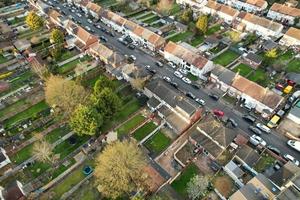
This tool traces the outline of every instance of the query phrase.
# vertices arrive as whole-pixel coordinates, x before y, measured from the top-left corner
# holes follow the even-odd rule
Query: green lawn
[[[24,22],[26,18],[26,16],[20,18],[16,17],[12,20],[10,21],[11,25],[18,24],[16,23]]]
[[[49,169],[52,166],[48,163],[46,163],[35,161],[35,163],[29,167],[26,168],[25,171],[30,172],[33,178],[36,178]]]
[[[76,135],[72,136],[76,138],[76,143],[71,145],[68,139],[64,141],[55,147],[53,151],[55,155],[56,154],[59,154],[59,158],[62,159],[63,159],[72,152],[85,143],[91,137],[87,135],[83,136],[79,136],[75,134]]]
[[[49,47],[51,44],[49,39],[48,39],[44,41],[39,42],[41,43],[39,44],[34,47],[33,46],[33,51],[36,52],[37,52]]]
[[[6,128],[10,128],[11,127],[15,124],[21,121],[32,117],[38,113],[48,108],[49,108],[45,101],[42,101],[36,104],[24,111],[19,113],[8,119],[4,121],[4,125]]]
[[[228,50],[226,51],[215,58],[214,57],[213,62],[219,64],[223,66],[226,66],[232,62],[240,56],[240,55],[234,52],[235,51]]]
[[[190,80],[195,81],[199,80],[198,79],[198,77],[190,73],[189,72],[187,76]]]
[[[276,159],[266,153],[263,153],[261,156],[261,157],[257,163],[254,167],[255,170],[260,173],[264,171],[264,170],[272,165],[273,165],[276,160]]]
[[[191,45],[195,47],[202,43],[204,41],[204,37],[201,35],[195,35],[194,37],[190,42]]]
[[[155,15],[155,16],[152,17],[142,22],[145,23],[150,24],[160,19],[160,17]]]
[[[218,24],[216,25],[211,27],[207,30],[206,35],[211,35],[220,30],[221,26],[222,25]]]
[[[170,11],[170,15],[175,15],[181,11],[181,9],[180,5],[175,2],[174,2],[171,10]]]
[[[0,56],[0,64],[4,63],[8,61],[7,57],[6,59],[1,53]]]
[[[56,194],[55,195],[54,199],[59,199],[64,193],[68,191],[74,186],[86,177],[85,176],[83,173],[83,171],[82,167],[80,167],[74,171],[65,178],[64,178],[62,182],[55,186],[52,191]]]
[[[20,164],[28,159],[32,156],[32,152],[33,144],[31,144],[27,146],[18,151],[17,153],[10,157],[11,161],[16,164]]]
[[[49,143],[53,143],[64,136],[65,135],[71,131],[71,130],[66,124],[65,126],[57,128],[52,131],[45,136],[45,141],[46,139]]]
[[[132,134],[135,139],[139,141],[140,141],[153,131],[158,127],[152,122],[152,121],[147,123],[137,130]]]
[[[73,158],[68,161],[70,162],[69,165],[65,166],[63,164],[61,165],[52,172],[51,180],[55,178],[65,171],[76,162],[74,158]]]
[[[246,77],[247,77],[247,76],[252,70],[253,69],[249,66],[243,63],[240,64],[233,69],[234,72],[239,72],[240,75]]]
[[[183,197],[187,197],[187,184],[190,180],[193,177],[199,173],[199,169],[198,168],[195,164],[191,163],[191,164],[187,166],[179,177],[178,177],[171,183],[171,187],[178,193]]]
[[[137,115],[131,119],[124,124],[120,127],[118,129],[117,128],[118,136],[122,136],[128,134],[130,131],[131,130],[141,123],[145,120],[145,117],[141,115]]]
[[[287,66],[286,70],[287,72],[291,72],[300,73],[300,59],[295,59],[290,62],[289,63]]]
[[[262,69],[260,68],[258,69],[250,75],[247,78],[252,81],[257,83],[264,87],[266,87],[269,83],[269,79],[266,72]]]
[[[293,50],[289,49],[290,50],[285,51],[283,54],[278,57],[278,59],[282,61],[286,61],[292,59],[293,58],[295,54]]]
[[[18,101],[0,110],[0,117],[2,117],[8,114],[9,113],[14,112],[26,104],[28,104],[26,100],[24,99],[22,99]]]
[[[169,138],[164,134],[160,131],[159,131],[156,133],[150,138],[146,141],[144,145],[151,151],[157,155],[167,148],[171,143],[171,139]]]
[[[148,14],[141,16],[136,17],[137,20],[141,20],[141,21],[148,18],[156,16],[154,13],[150,12]]]
[[[79,58],[77,59],[76,59],[59,67],[58,69],[58,73],[60,74],[64,74],[72,70],[76,67],[80,60]]]
[[[65,50],[64,51],[61,56],[57,61],[57,62],[61,62],[70,58],[76,55],[74,53],[73,51]]]
[[[180,33],[179,33],[167,39],[170,41],[176,42],[180,41],[184,41],[189,37],[193,35],[193,32],[189,31],[184,32]]]

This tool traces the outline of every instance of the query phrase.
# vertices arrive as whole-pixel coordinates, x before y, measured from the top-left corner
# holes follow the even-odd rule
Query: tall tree
[[[68,117],[75,109],[77,105],[85,103],[88,97],[88,93],[86,91],[83,86],[79,85],[74,81],[70,80],[67,80],[60,76],[55,76],[51,75],[46,81],[45,86],[45,95],[46,101],[49,105],[60,108],[61,113]]]
[[[208,17],[205,15],[203,15],[199,17],[196,23],[196,27],[198,30],[199,31],[203,34],[205,34],[207,32],[208,28]]]
[[[48,142],[45,140],[42,140],[38,141],[33,144],[32,153],[32,154],[38,161],[46,163],[47,162],[53,162],[53,145]]]
[[[277,56],[277,49],[275,48],[268,50],[265,54],[266,57],[271,58],[277,58],[278,54]]]
[[[143,170],[146,165],[145,157],[139,149],[136,143],[132,141],[118,141],[107,146],[104,150],[96,159],[97,164],[95,169],[95,173],[96,181],[99,185],[98,188],[101,193],[106,197],[115,199],[120,196],[127,194],[137,189],[142,189],[144,188],[147,177],[144,173]]]
[[[64,34],[58,29],[54,28],[51,32],[50,39],[51,43],[56,44],[62,44],[64,41]]]
[[[188,182],[187,187],[187,191],[189,199],[193,200],[197,200],[201,198],[202,197],[204,193],[207,189],[209,185],[209,178],[206,176],[202,176],[196,175]]]
[[[27,16],[25,22],[26,20],[26,24],[30,27],[30,29],[34,30],[38,29],[43,26],[43,19],[34,12],[32,10]]]
[[[100,126],[103,124],[103,119],[101,114],[94,108],[90,106],[87,106],[79,104],[72,114],[71,115],[69,123],[73,131],[80,135],[95,135]]]
[[[192,21],[193,21],[193,10],[191,8],[187,8],[187,10],[186,8],[180,17],[181,21],[186,24],[187,24]]]
[[[93,89],[94,94],[97,95],[105,88],[109,88],[113,90],[115,89],[114,83],[105,76],[100,76],[98,80],[96,82]]]
[[[121,106],[121,101],[117,94],[111,89],[106,87],[100,91],[94,92],[91,96],[91,100],[93,104],[96,108],[102,115],[103,117],[107,119],[110,118],[116,113],[120,110]]]
[[[54,60],[56,60],[56,61],[60,59],[62,54],[62,50],[61,46],[56,46],[50,49],[50,53]]]
[[[157,10],[164,14],[169,14],[169,13],[173,7],[173,5],[174,1],[172,0],[159,0],[158,4],[157,5]]]

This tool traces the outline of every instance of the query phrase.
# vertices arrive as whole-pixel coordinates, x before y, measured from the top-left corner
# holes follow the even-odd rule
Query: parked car
[[[186,75],[188,74],[188,71],[186,69],[180,68],[178,71],[183,74]]]
[[[257,123],[256,126],[257,128],[266,133],[270,133],[271,131],[272,130],[265,125],[261,123]]]
[[[258,135],[261,135],[262,133],[262,131],[256,127],[250,125],[248,128],[250,130],[254,133]]]
[[[135,49],[135,45],[131,44],[127,46],[129,47],[127,48],[134,50]]]
[[[234,127],[237,127],[238,125],[236,121],[232,118],[228,118],[227,121],[227,122],[232,123],[230,124]]]
[[[192,87],[195,89],[201,89],[199,88],[201,87],[196,84],[192,84]]]
[[[87,31],[91,31],[91,28],[89,26],[85,26],[85,28]]]
[[[187,92],[186,95],[187,96],[193,99],[197,98],[195,96],[195,95],[190,92]]]
[[[111,37],[115,37],[115,33],[111,31],[110,30],[109,34]]]
[[[182,78],[182,79],[185,83],[190,84],[191,84],[191,80],[189,78],[185,77]]]
[[[79,17],[81,17],[83,16],[79,13],[77,13],[75,14]]]
[[[178,71],[175,71],[174,74],[176,77],[181,78],[184,76]]]
[[[87,19],[87,22],[91,24],[94,22],[90,19]]]
[[[174,82],[170,82],[170,83],[174,88],[178,89],[178,84]]]
[[[287,143],[288,145],[299,152],[300,152],[300,141],[292,140],[288,140]]]
[[[167,76],[163,76],[163,80],[165,80],[167,82],[171,82],[171,78]]]
[[[283,157],[287,160],[292,162],[296,165],[299,166],[299,164],[300,164],[298,160],[297,160],[292,156],[289,154],[285,154]]]
[[[282,154],[281,153],[279,149],[271,145],[268,145],[267,148],[274,153],[278,155]]]
[[[285,112],[286,111],[280,110],[275,114],[282,118],[284,116]]]
[[[244,115],[243,118],[244,120],[252,124],[256,121],[256,118],[254,116],[250,115]]]
[[[251,136],[249,142],[254,145],[257,146],[258,145],[265,146],[268,144],[259,136],[254,134],[254,135]]]
[[[205,101],[203,99],[197,98],[194,100],[199,104],[203,106],[205,105]]]
[[[219,117],[223,117],[224,116],[224,112],[220,110],[216,109],[214,109],[213,112],[213,114]]]
[[[219,100],[219,96],[215,94],[211,93],[209,93],[209,97],[210,97],[214,100],[218,101]]]
[[[102,36],[100,36],[100,40],[104,41],[102,42],[107,42],[108,40],[106,37]]]
[[[128,59],[131,63],[132,62],[136,61],[136,57],[134,55],[130,55]]]
[[[168,62],[168,66],[172,67],[174,70],[176,67],[176,65],[172,62]]]
[[[156,61],[155,64],[159,67],[163,67],[163,63],[159,62],[161,61]]]

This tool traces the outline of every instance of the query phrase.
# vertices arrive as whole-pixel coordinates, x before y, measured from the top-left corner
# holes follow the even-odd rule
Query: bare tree
[[[38,161],[43,162],[54,162],[53,157],[53,145],[48,142],[45,140],[42,140],[35,142],[33,146],[32,153],[33,155]]]
[[[209,177],[207,176],[202,176],[196,175],[188,182],[187,187],[187,189],[188,197],[193,200],[196,200],[201,198],[204,192],[205,192],[209,185]]]

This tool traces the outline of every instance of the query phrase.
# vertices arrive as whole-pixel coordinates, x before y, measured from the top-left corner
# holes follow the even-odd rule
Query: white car
[[[150,69],[151,68],[150,65],[146,65],[145,67],[146,69]]]
[[[182,68],[181,67],[178,71],[183,74],[186,75],[188,74],[188,71]]]
[[[294,158],[294,157],[289,154],[285,154],[283,157],[287,160],[292,162],[296,165],[299,166],[300,162]]]
[[[87,26],[85,26],[85,28],[87,31],[91,31],[91,28]]]
[[[171,81],[170,77],[166,76],[163,76],[163,80],[165,80],[167,82],[171,82]]]
[[[185,77],[182,78],[182,79],[185,83],[190,84],[191,84],[191,80],[189,78]]]
[[[174,74],[176,77],[181,78],[184,76],[178,71],[175,71]]]
[[[250,140],[250,143],[256,146],[259,145],[266,146],[266,142],[259,136],[254,134],[254,135],[251,136],[249,142]]]
[[[262,131],[266,133],[270,133],[271,131],[272,130],[265,125],[261,123],[257,123],[256,126],[258,128]]]
[[[172,67],[174,70],[176,67],[176,65],[172,62],[168,62],[168,66]]]
[[[287,143],[289,146],[293,148],[299,152],[300,152],[300,142],[295,140],[289,140]]]
[[[70,10],[72,11],[70,12],[75,13],[75,10],[73,9]]]
[[[77,13],[75,14],[79,17],[81,17],[83,16],[79,13]]]
[[[196,98],[195,101],[201,105],[204,106],[205,105],[205,101],[202,99]]]
[[[136,57],[134,55],[130,55],[130,57],[129,58],[134,61],[136,60]]]
[[[87,22],[91,24],[93,23],[91,19],[88,19]]]

